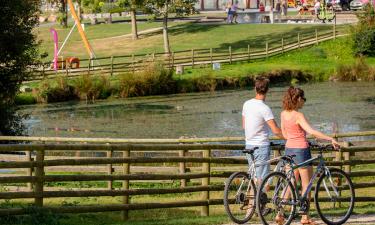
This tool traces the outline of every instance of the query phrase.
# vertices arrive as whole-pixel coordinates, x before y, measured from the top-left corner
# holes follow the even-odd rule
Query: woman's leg
[[[308,166],[308,167],[298,169],[301,177],[302,189],[302,195],[306,192],[307,186],[308,186],[312,176],[313,170],[312,171],[312,166]],[[302,221],[307,221],[309,220],[309,216],[307,211],[306,214],[302,216],[301,222]],[[310,201],[311,196],[311,192],[309,192],[308,195],[307,200]]]

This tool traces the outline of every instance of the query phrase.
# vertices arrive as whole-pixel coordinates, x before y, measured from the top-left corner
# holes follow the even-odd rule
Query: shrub
[[[79,78],[80,79],[75,80],[75,90],[77,97],[78,95],[80,99],[85,99],[87,103],[89,100],[93,102],[97,99],[103,99],[108,98],[111,94],[111,86],[109,81],[107,77],[103,75],[98,78],[99,77],[94,77],[87,74],[83,75]]]
[[[17,95],[15,99],[15,104],[19,105],[23,105],[34,104],[38,101],[36,99],[32,94],[26,93],[21,93]]]
[[[361,55],[375,56],[375,12],[372,4],[367,4],[363,14],[357,14],[359,21],[357,25],[352,29],[353,46],[353,50],[356,56]]]
[[[196,87],[198,91],[211,91],[211,92],[215,91],[217,85],[217,81],[215,77],[210,73],[203,75],[193,79],[194,84]]]
[[[337,79],[341,81],[355,81],[362,80],[371,81],[375,80],[375,68],[368,66],[365,61],[365,57],[359,56],[361,57],[357,57],[355,63],[351,65],[339,65],[336,70],[334,77],[334,79]]]
[[[161,64],[157,63],[153,63],[148,66],[142,71],[131,73],[124,74],[120,76],[120,97],[142,96],[149,95],[166,94],[175,93],[176,89],[176,82],[173,78],[173,70],[165,69]]]
[[[74,87],[68,84],[66,78],[65,78],[61,76],[51,81],[45,80],[41,82],[38,88],[34,90],[34,94],[38,102],[45,103],[57,102],[66,101],[77,99],[77,95],[75,94]]]

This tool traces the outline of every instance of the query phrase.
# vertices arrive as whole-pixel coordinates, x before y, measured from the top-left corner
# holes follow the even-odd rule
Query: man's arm
[[[275,120],[273,119],[269,119],[271,120],[266,121],[268,125],[271,129],[273,133],[277,136],[282,139],[285,139],[283,135],[282,136],[282,132],[281,130],[278,126]]]

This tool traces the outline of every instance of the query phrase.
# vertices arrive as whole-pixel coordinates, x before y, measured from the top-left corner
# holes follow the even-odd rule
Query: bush
[[[59,102],[73,100],[78,98],[76,94],[75,95],[74,87],[68,84],[66,79],[63,77],[59,77],[54,80],[50,81],[46,80],[44,80],[40,83],[39,88],[34,89],[34,94],[38,102],[43,103]]]
[[[373,7],[371,4],[367,4],[363,14],[357,14],[359,21],[357,25],[352,29],[353,46],[353,50],[356,56],[362,55],[375,56],[375,12]]]
[[[80,79],[75,80],[75,92],[77,96],[81,99],[85,99],[87,103],[89,100],[93,102],[97,99],[104,99],[108,98],[111,94],[111,88],[110,83],[107,77],[103,75],[98,78],[99,77],[94,77],[87,74],[83,75],[79,78]]]
[[[24,105],[33,104],[37,103],[37,101],[35,97],[31,94],[27,93],[22,93],[18,95],[17,95],[15,99],[15,104],[20,105]]]
[[[173,78],[173,70],[165,69],[161,64],[157,63],[153,63],[146,67],[145,70],[133,73],[124,74],[120,76],[120,81],[119,92],[121,97],[141,96],[162,94],[166,94],[175,93],[176,89],[176,82]]]
[[[375,80],[375,68],[371,67],[366,64],[365,59],[365,58],[361,56],[359,57],[358,57],[353,65],[339,65],[336,70],[336,72],[333,78],[330,79],[337,79],[341,81],[356,81],[360,80],[371,81]]]

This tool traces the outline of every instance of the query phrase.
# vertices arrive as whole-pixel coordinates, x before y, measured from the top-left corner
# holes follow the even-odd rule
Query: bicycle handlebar
[[[310,148],[314,148],[319,150],[320,151],[339,151],[340,149],[340,147],[335,147],[331,144],[327,144],[313,143],[309,143]]]

